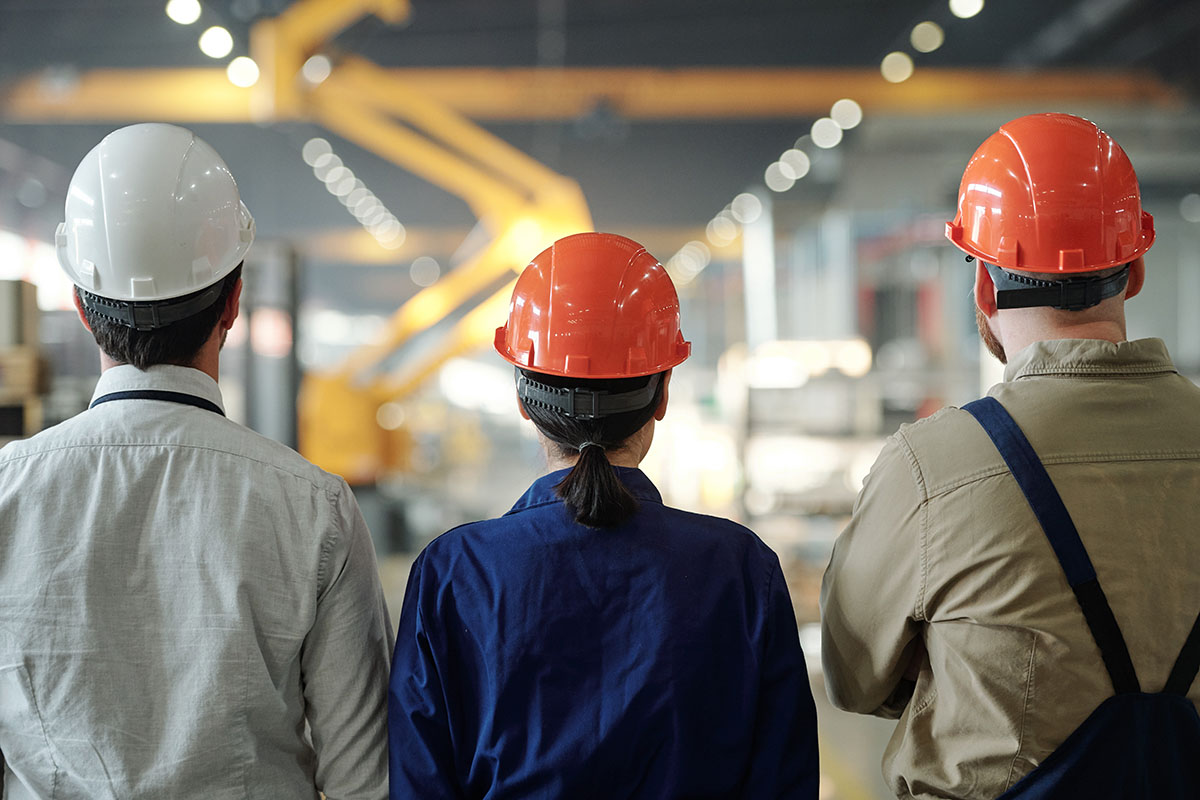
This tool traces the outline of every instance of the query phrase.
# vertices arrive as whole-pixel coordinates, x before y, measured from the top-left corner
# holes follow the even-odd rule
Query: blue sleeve
[[[745,793],[746,797],[806,800],[817,800],[819,784],[819,767],[815,708],[793,608],[781,570],[776,562],[770,581],[764,625],[764,654],[752,759]]]
[[[422,606],[427,600],[422,587],[423,553],[412,566],[401,611],[388,693],[389,779],[391,800],[432,800],[461,797],[454,762],[448,709],[433,644],[425,624]]]

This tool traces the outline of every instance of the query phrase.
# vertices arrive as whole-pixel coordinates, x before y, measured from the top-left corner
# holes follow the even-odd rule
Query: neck
[[[1124,316],[1086,319],[1076,321],[1065,315],[1084,312],[1054,312],[1047,314],[1040,309],[1009,309],[999,315],[1000,338],[1006,351],[1011,354],[1018,352],[1030,344],[1039,341],[1070,339],[1094,339],[1117,343],[1125,341],[1127,337]]]
[[[213,336],[201,349],[194,360],[190,363],[179,365],[199,370],[210,376],[215,382],[219,382],[219,354],[221,341],[219,336]],[[101,349],[99,351],[101,373],[117,366],[123,366],[125,362],[116,361]]]
[[[628,438],[620,449],[606,451],[605,455],[610,464],[622,467],[637,468],[645,457],[652,442],[655,419],[650,419],[643,428]],[[563,447],[548,439],[539,430],[538,435],[546,456],[548,466],[551,471],[572,468],[579,461],[579,453]]]

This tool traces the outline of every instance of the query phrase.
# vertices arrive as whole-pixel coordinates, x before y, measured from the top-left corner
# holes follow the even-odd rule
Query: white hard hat
[[[235,180],[220,156],[189,130],[168,124],[148,123],[128,126],[110,133],[83,158],[71,180],[65,206],[65,220],[56,231],[57,260],[72,281],[87,292],[114,303],[103,303],[109,310],[178,298],[216,284],[240,264],[255,235],[254,220],[240,198]],[[157,328],[175,320],[143,319],[123,312],[115,315],[116,320],[137,328]]]

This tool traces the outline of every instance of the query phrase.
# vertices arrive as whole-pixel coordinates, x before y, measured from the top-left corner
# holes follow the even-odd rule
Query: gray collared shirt
[[[316,798],[385,798],[387,791],[385,705],[392,636],[370,537],[346,482],[317,468],[290,450],[209,410],[161,400],[128,399],[102,403],[43,433],[0,450],[0,747],[5,798]],[[222,406],[218,385],[204,373],[189,368],[116,366],[101,374],[95,397],[141,388],[179,392]]]

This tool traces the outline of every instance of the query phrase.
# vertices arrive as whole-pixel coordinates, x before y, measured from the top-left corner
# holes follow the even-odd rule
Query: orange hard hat
[[[609,379],[642,376],[663,372],[688,358],[691,347],[680,332],[680,307],[675,287],[662,265],[639,244],[622,236],[605,233],[581,233],[562,238],[532,260],[518,279],[510,303],[508,324],[496,330],[495,349],[509,362],[534,372],[586,379]]]
[[[1137,178],[1126,152],[1106,133],[1086,119],[1062,113],[1042,113],[1022,117],[1008,123],[982,143],[966,167],[960,186],[957,215],[946,227],[947,238],[967,254],[1006,270],[1042,273],[1085,273],[1122,265],[1141,257],[1154,243],[1153,217],[1142,209]]]

